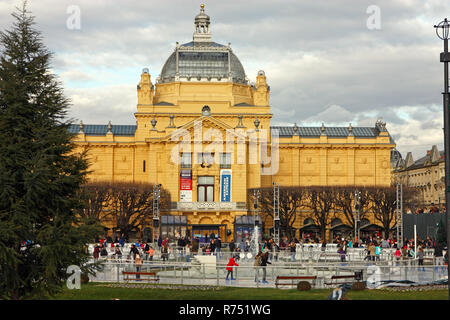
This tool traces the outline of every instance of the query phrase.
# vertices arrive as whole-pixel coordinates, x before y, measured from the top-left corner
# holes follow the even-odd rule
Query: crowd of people
[[[381,249],[394,248],[396,249],[394,255],[397,261],[404,259],[417,258],[419,266],[423,266],[425,253],[425,249],[434,249],[434,257],[443,257],[445,265],[448,263],[448,251],[446,247],[442,248],[437,242],[429,237],[425,239],[417,238],[417,246],[414,239],[410,239],[404,238],[403,245],[400,246],[396,238],[381,238],[375,234],[375,235],[366,237],[356,241],[351,238],[344,238],[336,237],[332,242],[338,244],[338,252],[341,258],[341,261],[345,261],[347,252],[347,248],[353,248],[364,247],[367,251],[367,255],[363,260],[376,261],[380,260]],[[325,247],[325,242],[322,246]],[[417,254],[415,251],[417,248]]]
[[[445,205],[440,206],[440,207],[433,205],[429,206],[431,207],[423,207],[415,209],[414,212],[410,209],[407,209],[406,213],[410,214],[414,213],[415,214],[420,214],[427,213],[431,214],[436,213],[440,213],[444,214],[446,213],[446,209]]]
[[[140,240],[132,243],[126,257],[135,261],[137,257],[145,261],[152,261],[157,249],[160,253],[163,263],[169,259],[170,254],[175,254],[184,255],[186,262],[190,262],[191,253],[197,254],[199,251],[206,255],[216,255],[220,257],[222,252],[222,241],[219,235],[216,237],[212,235],[209,239],[209,243],[202,243],[198,237],[191,240],[187,237],[181,236],[174,242],[170,242],[168,237],[160,237],[155,242],[156,246],[154,247],[153,243]],[[128,243],[128,239],[123,235],[112,240],[110,237],[104,237],[96,240],[94,247],[93,254],[94,260],[110,258],[122,259],[123,251],[126,243]]]
[[[436,257],[443,257],[444,263],[448,264],[448,251],[446,247],[442,248],[430,236],[425,239],[417,239],[417,247],[413,239],[404,238],[402,247],[398,246],[397,238],[382,238],[379,234],[375,233],[355,240],[351,237],[336,236],[331,242],[337,245],[337,251],[342,262],[346,261],[348,248],[366,248],[367,254],[364,260],[379,261],[382,249],[395,248],[395,258],[399,260],[411,258],[418,258],[419,265],[423,265],[424,255],[424,249],[433,248]],[[163,262],[168,261],[170,254],[177,254],[184,257],[186,262],[190,262],[191,254],[214,255],[221,259],[223,246],[221,236],[211,236],[208,243],[202,243],[198,237],[191,240],[187,237],[181,236],[171,244],[168,237],[158,239],[154,248],[152,243],[140,241],[131,244],[130,251],[125,253],[127,258],[136,261],[137,256],[139,261],[153,261],[156,250],[160,251],[160,256]],[[326,251],[327,242],[316,237],[303,239],[291,238],[285,236],[280,239],[279,245],[274,242],[273,238],[265,239],[258,243],[257,252],[263,254],[267,253],[267,260],[263,259],[263,264],[267,264],[268,259],[278,261],[278,256],[281,251],[289,252],[291,261],[295,263],[297,244],[321,243],[321,250]],[[95,260],[110,258],[122,259],[124,246],[128,239],[122,235],[114,240],[106,237],[98,240],[94,247],[93,255]],[[228,250],[231,254],[232,264],[239,260],[239,254],[251,251],[251,238],[242,238],[238,244],[232,240],[228,244]]]
[[[429,237],[425,239],[417,239],[417,247],[413,239],[403,239],[403,246],[399,246],[396,238],[381,238],[377,233],[355,240],[351,237],[335,237],[332,241],[336,246],[341,262],[346,262],[348,248],[365,248],[367,253],[364,260],[373,261],[380,261],[381,249],[396,248],[394,255],[396,261],[417,258],[419,267],[424,268],[425,249],[433,247],[436,257],[442,257],[444,265],[448,265],[448,248],[440,248],[437,242]],[[260,282],[260,273],[262,273],[262,284],[268,283],[266,279],[266,266],[274,261],[278,261],[278,255],[283,250],[290,253],[291,261],[295,262],[297,244],[321,243],[321,251],[325,251],[328,243],[323,240],[319,242],[319,238],[298,239],[294,237],[290,239],[285,236],[280,239],[279,245],[271,238],[260,241],[257,248],[251,248],[251,238],[241,239],[237,244],[233,240],[228,243],[228,249],[230,257],[226,266],[226,282],[234,280],[233,273],[234,267],[239,266],[240,253],[245,253],[256,249],[257,253],[254,258],[255,282]],[[162,261],[167,261],[170,254],[178,254],[185,257],[186,262],[190,262],[191,254],[216,255],[219,259],[222,254],[222,241],[220,237],[211,237],[208,243],[201,243],[198,236],[191,240],[187,237],[182,236],[171,243],[168,237],[159,237],[154,248],[152,243],[141,241],[137,241],[131,244],[129,252],[125,252],[127,258],[133,261],[136,268],[136,273],[140,271],[144,261],[153,261],[156,250],[159,250]],[[94,260],[105,259],[109,256],[119,259],[123,256],[123,251],[128,239],[122,235],[114,240],[106,237],[100,239],[95,243],[93,252]],[[139,279],[138,273],[135,279]]]

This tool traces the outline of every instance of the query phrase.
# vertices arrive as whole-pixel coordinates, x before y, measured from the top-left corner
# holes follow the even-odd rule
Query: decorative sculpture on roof
[[[151,79],[148,68],[144,68],[142,73],[141,76],[141,80],[137,87],[138,103],[138,104],[143,105],[149,104],[147,105],[149,105],[153,103],[153,95],[154,87],[151,81]]]
[[[261,70],[258,72],[256,84],[253,89],[254,89],[253,95],[254,103],[255,106],[265,106],[269,105],[269,86],[267,85],[265,73],[265,72]]]

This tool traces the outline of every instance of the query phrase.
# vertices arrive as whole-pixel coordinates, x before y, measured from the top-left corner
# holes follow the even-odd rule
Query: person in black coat
[[[217,255],[220,259],[221,256],[221,250],[222,244],[220,236],[218,236],[215,241],[215,243]]]
[[[177,242],[178,247],[184,248],[186,245],[186,241],[185,243],[184,237],[180,237]]]
[[[144,260],[147,261],[148,259],[148,252],[150,248],[149,244],[147,243],[146,242],[144,249]]]
[[[157,242],[159,248],[161,248],[162,244],[162,240],[163,242],[162,237],[161,235],[160,235]]]
[[[183,249],[184,250],[186,246],[186,242],[184,236],[183,236],[179,238],[177,242],[178,250],[180,255],[184,254],[183,253]]]
[[[140,253],[139,252],[135,244],[132,244],[131,247],[130,252],[130,256],[131,256],[134,261],[136,256],[136,255]]]
[[[235,250],[236,248],[235,242],[234,244],[234,240],[232,240],[229,244],[229,249],[232,254]]]
[[[271,264],[272,263],[268,261],[269,259],[269,252],[265,252],[265,253],[261,255],[261,262],[260,266],[262,267],[263,273],[262,283],[269,283],[266,280],[266,268],[267,264]]]
[[[216,246],[215,240],[212,238],[210,244],[211,253],[214,255],[215,254]]]

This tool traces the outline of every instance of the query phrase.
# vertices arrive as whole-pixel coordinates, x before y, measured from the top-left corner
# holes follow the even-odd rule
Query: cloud
[[[137,100],[135,91],[136,85],[122,84],[124,85],[113,85],[100,88],[86,88],[66,89],[66,94],[71,98],[71,106],[69,110],[69,118],[72,118],[76,122],[82,121],[87,124],[107,124],[110,119],[113,124],[135,124],[134,112],[136,112],[136,106]]]
[[[272,124],[330,123],[372,126],[378,117],[382,117],[396,142],[399,150],[423,153],[433,145],[442,143],[442,66],[438,59],[443,44],[435,35],[433,25],[442,20],[444,12],[450,12],[450,2],[446,0],[380,0],[300,1],[296,0],[274,1],[270,0],[226,1],[207,0],[206,12],[211,18],[212,40],[224,44],[231,42],[233,50],[241,61],[249,78],[254,81],[258,70],[265,70],[271,90]],[[158,76],[166,59],[174,49],[176,40],[182,43],[192,41],[193,20],[199,9],[199,1],[189,0],[153,1],[86,0],[31,0],[29,6],[36,18],[37,26],[43,33],[45,43],[54,54],[53,68],[63,81],[67,95],[74,101],[70,114],[82,118],[84,123],[134,123],[136,88],[142,68],[149,67],[153,80]],[[3,0],[0,4],[0,30],[10,27],[13,20],[10,14],[22,0]],[[72,5],[79,6],[81,14],[81,30],[67,29],[67,8]],[[367,8],[375,3],[380,9],[380,30],[367,29]]]
[[[83,82],[86,81],[90,81],[94,79],[95,78],[91,75],[77,70],[70,70],[62,73],[58,76],[64,81],[64,80],[69,81],[79,81]]]
[[[319,123],[323,122],[329,125],[336,125],[340,126],[344,125],[344,126],[349,124],[349,122],[355,122],[355,114],[354,114],[342,107],[338,105],[331,105],[325,110],[319,113],[304,120],[304,123],[308,124],[309,123]]]

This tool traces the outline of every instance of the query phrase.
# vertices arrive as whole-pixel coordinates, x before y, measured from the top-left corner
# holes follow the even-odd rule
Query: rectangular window
[[[213,202],[214,200],[214,186],[206,186],[206,202]]]
[[[180,160],[181,168],[192,168],[192,154],[190,153],[181,153]]]
[[[214,177],[210,176],[199,176],[198,179],[198,185],[214,185]]]
[[[214,163],[214,153],[206,152],[202,153],[197,153],[197,164],[211,165]]]
[[[205,202],[205,188],[207,187],[203,186],[198,186],[198,202]]]
[[[198,179],[198,202],[214,202],[214,177],[210,176],[199,176]]]
[[[220,156],[220,168],[226,169],[230,169],[231,167],[231,154],[229,153],[221,153]]]

